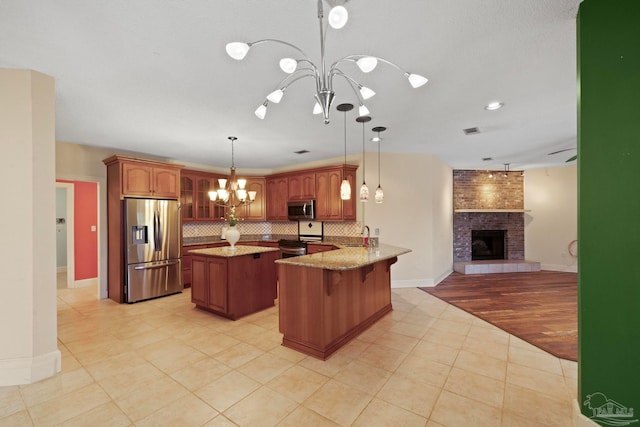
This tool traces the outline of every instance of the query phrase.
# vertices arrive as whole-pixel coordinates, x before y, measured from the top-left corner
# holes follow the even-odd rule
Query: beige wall
[[[61,357],[57,347],[55,228],[55,192],[54,167],[55,119],[54,80],[50,77],[33,71],[0,69],[0,145],[5,161],[0,171],[0,179],[4,184],[4,199],[7,203],[0,211],[0,224],[2,240],[0,247],[0,343],[0,386],[31,383],[53,375],[60,370]]]
[[[366,203],[364,209],[365,224],[369,225],[373,237],[376,227],[380,230],[380,242],[411,249],[411,253],[399,257],[398,263],[392,267],[392,287],[434,286],[451,272],[452,262],[452,170],[432,155],[424,154],[398,154],[382,153],[381,158],[381,183],[385,196],[383,204],[377,204],[372,200]],[[373,196],[378,183],[377,154],[369,153],[367,157],[366,181]]]
[[[525,258],[529,260],[541,262],[541,269],[561,271],[577,271],[577,258],[569,254],[569,246],[573,240],[577,239],[577,168],[574,164],[570,166],[529,170],[525,171],[525,208],[531,211],[525,214]]]

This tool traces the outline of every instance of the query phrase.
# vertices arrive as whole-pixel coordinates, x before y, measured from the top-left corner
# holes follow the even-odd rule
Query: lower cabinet
[[[192,255],[192,269],[191,298],[197,307],[234,320],[252,313],[274,306],[274,302],[277,297],[277,272],[275,262],[280,256],[279,250],[278,251],[227,257]]]

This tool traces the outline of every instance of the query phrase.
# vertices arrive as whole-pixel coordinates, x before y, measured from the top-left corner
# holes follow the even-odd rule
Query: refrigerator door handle
[[[154,212],[154,245],[155,251],[161,251],[162,247],[162,244],[160,232],[160,218],[158,212]]]
[[[180,262],[178,259],[177,261],[173,261],[160,264],[156,264],[148,266],[136,266],[135,265],[134,270],[140,270],[155,269],[167,267],[169,266],[178,264]]]

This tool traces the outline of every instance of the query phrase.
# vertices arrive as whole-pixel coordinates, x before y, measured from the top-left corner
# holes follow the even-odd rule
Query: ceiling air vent
[[[481,161],[490,161],[494,159],[491,157],[485,157],[481,159],[483,160]]]
[[[472,135],[480,133],[478,127],[472,127],[470,128],[463,129],[464,134],[467,135]]]
[[[304,150],[305,149],[297,151],[293,152],[296,154],[304,154],[309,153],[309,150]]]

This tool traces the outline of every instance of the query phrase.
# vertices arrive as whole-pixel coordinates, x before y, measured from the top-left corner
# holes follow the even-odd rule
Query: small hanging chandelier
[[[354,106],[348,103],[344,103],[337,106],[337,110],[344,112],[344,154],[343,175],[343,179],[340,188],[340,195],[342,200],[351,200],[351,186],[346,176],[346,150],[347,142],[346,119],[346,112],[352,110]]]
[[[229,178],[227,179],[222,178],[218,179],[218,189],[208,193],[211,200],[217,205],[228,209],[227,215],[232,219],[236,220],[236,208],[243,205],[247,205],[255,201],[257,193],[256,191],[246,191],[246,179],[236,179],[236,171],[234,159],[234,144],[237,139],[234,135],[227,138],[231,141],[232,153],[232,161]]]
[[[360,189],[359,197],[361,202],[367,202],[369,199],[369,190],[366,184],[366,178],[365,180],[366,172],[365,147],[365,124],[371,120],[371,117],[367,116],[360,116],[356,118],[356,122],[362,123],[362,148],[363,170],[363,181],[362,185]]]
[[[380,177],[381,173],[380,162],[380,143],[382,139],[380,136],[380,132],[386,131],[386,127],[380,126],[372,128],[372,131],[377,132],[378,135],[371,140],[378,143],[378,186],[375,192],[374,198],[376,203],[383,203],[384,195],[383,191],[380,184]]]
[[[373,90],[364,86],[343,72],[338,66],[348,62],[355,63],[362,72],[367,73],[375,69],[379,62],[389,65],[404,75],[413,88],[418,88],[427,83],[428,79],[420,75],[407,72],[395,64],[381,57],[359,54],[353,54],[340,58],[327,67],[325,63],[325,41],[328,25],[337,30],[345,25],[348,19],[347,9],[341,5],[335,5],[336,1],[326,0],[330,5],[334,6],[329,13],[326,26],[323,21],[324,16],[322,0],[317,0],[317,16],[320,27],[320,64],[316,65],[311,61],[306,53],[296,46],[286,41],[275,39],[261,39],[250,43],[240,42],[231,42],[226,45],[226,53],[235,60],[243,60],[254,45],[270,42],[285,45],[297,51],[298,58],[289,57],[281,59],[279,63],[281,70],[287,74],[278,84],[275,90],[268,94],[265,101],[255,110],[255,114],[260,120],[265,118],[269,101],[276,104],[280,102],[285,92],[290,85],[301,79],[309,77],[314,79],[315,87],[313,114],[323,114],[325,125],[330,122],[329,114],[332,103],[335,98],[335,93],[333,89],[333,79],[337,76],[344,79],[349,85],[358,99],[360,117],[370,113],[363,102],[376,94]]]

